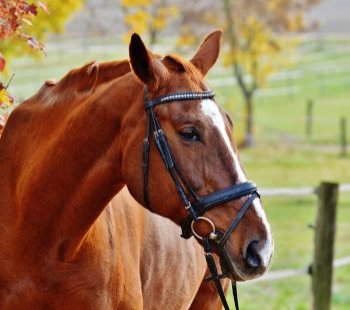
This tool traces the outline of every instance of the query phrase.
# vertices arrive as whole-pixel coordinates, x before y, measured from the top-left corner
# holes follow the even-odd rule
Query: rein
[[[211,90],[199,92],[179,92],[158,97],[154,99],[149,99],[147,86],[145,84],[144,89],[144,103],[147,115],[146,134],[143,143],[143,175],[144,201],[147,208],[152,211],[149,198],[148,189],[148,172],[149,168],[151,131],[153,131],[154,140],[163,162],[173,181],[180,197],[188,214],[181,224],[183,238],[188,239],[193,235],[198,239],[202,241],[204,246],[205,256],[211,276],[206,279],[214,282],[225,310],[229,310],[229,308],[220,280],[226,278],[228,274],[219,274],[213,256],[213,249],[212,244],[216,247],[220,258],[226,255],[225,245],[233,232],[249,208],[255,198],[260,198],[255,184],[250,182],[245,182],[225,188],[204,196],[199,196],[191,187],[187,182],[177,165],[170,147],[164,132],[161,127],[153,108],[158,105],[177,101],[211,99],[216,95]],[[247,196],[249,197],[224,233],[216,230],[213,222],[208,218],[203,216],[205,212],[227,202],[238,199]],[[205,221],[210,224],[212,228],[212,232],[206,236],[202,237],[195,230],[193,224],[200,221]],[[237,310],[239,310],[236,282],[232,280],[232,288],[235,306]]]

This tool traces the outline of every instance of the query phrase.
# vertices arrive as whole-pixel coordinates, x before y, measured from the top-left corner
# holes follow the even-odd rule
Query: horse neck
[[[130,73],[118,81],[114,81],[97,89],[93,95],[85,99],[55,106],[45,106],[45,103],[35,101],[35,97],[19,106],[11,115],[0,142],[0,175],[2,182],[0,186],[0,194],[4,195],[2,210],[2,225],[13,227],[12,234],[27,238],[30,243],[34,237],[38,249],[46,249],[53,246],[62,253],[64,259],[70,259],[74,256],[89,229],[109,201],[124,184],[121,172],[122,141],[119,134],[122,119],[132,102],[136,102],[137,98],[142,96],[142,87]],[[127,91],[133,83],[138,91]],[[22,239],[20,244],[26,244]]]

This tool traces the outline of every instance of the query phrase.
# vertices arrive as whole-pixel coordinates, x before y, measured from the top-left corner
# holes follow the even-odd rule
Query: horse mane
[[[63,78],[56,82],[52,80],[46,81],[35,96],[38,99],[48,105],[55,104],[59,102],[71,101],[80,96],[87,96],[96,90],[96,88],[110,81],[123,76],[131,71],[130,65],[128,60],[123,60],[119,61],[115,61],[100,63],[95,61],[88,63],[81,67],[70,70]]]
[[[99,63],[95,61],[88,63],[81,67],[70,70],[67,74],[58,81],[50,80],[45,81],[44,85],[39,90],[33,97],[46,105],[51,105],[63,102],[70,102],[77,98],[86,97],[94,92],[96,88],[110,81],[123,76],[131,71],[129,60],[121,60],[119,61],[114,61]],[[167,69],[178,72],[186,72],[196,84],[204,79],[199,70],[191,63],[185,60],[181,57],[174,54],[163,57],[163,63]],[[159,83],[169,80],[170,76],[165,68],[158,63],[157,66],[159,77]],[[162,57],[157,55],[159,62]]]

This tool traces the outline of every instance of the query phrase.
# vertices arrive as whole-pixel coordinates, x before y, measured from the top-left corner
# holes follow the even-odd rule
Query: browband
[[[168,102],[176,101],[193,100],[212,99],[215,95],[214,91],[210,90],[206,91],[198,92],[179,92],[167,95],[157,97],[157,98],[152,99],[148,99],[145,103],[145,108],[148,109],[160,104],[162,104]]]

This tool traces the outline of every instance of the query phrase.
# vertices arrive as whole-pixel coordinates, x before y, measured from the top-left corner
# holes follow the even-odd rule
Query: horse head
[[[139,91],[138,104],[142,114],[135,123],[135,109],[128,109],[121,125],[121,135],[124,145],[122,167],[123,178],[133,196],[142,204],[154,212],[170,219],[183,227],[184,234],[189,237],[191,229],[200,243],[208,238],[220,255],[222,270],[232,278],[238,280],[248,280],[259,276],[265,272],[269,265],[273,249],[273,243],[269,225],[254,185],[247,182],[247,177],[242,167],[232,135],[233,124],[229,116],[215,101],[213,92],[205,80],[205,76],[219,56],[221,31],[216,31],[206,37],[191,60],[187,61],[176,55],[158,56],[148,50],[138,35],[133,34],[129,48],[130,64],[139,86],[139,90],[143,89],[143,94]],[[130,87],[130,93],[135,91]]]

